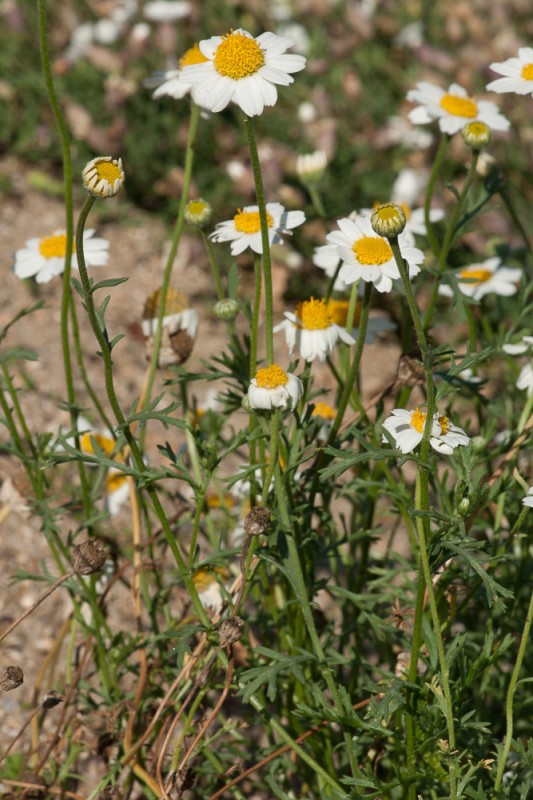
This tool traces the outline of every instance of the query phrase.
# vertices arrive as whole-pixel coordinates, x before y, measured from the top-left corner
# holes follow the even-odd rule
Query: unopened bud
[[[470,501],[468,497],[463,497],[457,506],[457,510],[460,516],[465,516],[468,514],[470,507]]]
[[[396,238],[404,229],[407,221],[405,212],[401,206],[392,203],[388,203],[379,206],[373,210],[371,220],[371,224],[374,231],[380,236],[387,238]]]
[[[212,209],[209,203],[208,203],[201,198],[189,201],[185,209],[185,219],[189,224],[199,228],[202,228],[206,226],[210,220],[212,215]]]
[[[225,298],[220,300],[214,305],[213,310],[214,313],[217,318],[224,321],[231,321],[235,319],[239,312],[239,305],[237,301],[231,298]]]
[[[309,154],[298,155],[296,162],[296,171],[302,183],[312,185],[317,184],[323,176],[327,165],[327,156],[324,151],[319,150]]]
[[[465,125],[461,131],[461,135],[466,145],[473,151],[478,151],[488,146],[492,138],[492,132],[488,125],[480,121],[473,121]]]

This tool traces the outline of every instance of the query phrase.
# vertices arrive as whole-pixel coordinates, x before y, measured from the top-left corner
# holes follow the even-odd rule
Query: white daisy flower
[[[352,218],[345,218],[338,221],[339,231],[335,231],[327,235],[326,240],[336,246],[338,254],[343,263],[337,278],[349,285],[360,279],[366,282],[372,282],[379,292],[389,292],[392,288],[392,281],[401,278],[388,239],[375,234],[369,217],[361,214],[357,214]],[[408,266],[409,277],[413,277],[421,271],[419,265],[424,261],[424,255],[422,251],[412,246],[410,235],[404,232],[397,237],[401,253]]]
[[[37,283],[48,283],[53,277],[63,273],[66,251],[66,231],[57,229],[52,235],[40,238],[33,238],[27,241],[25,247],[15,253],[14,274],[21,279],[35,277]],[[109,241],[101,238],[93,238],[94,229],[86,229],[83,236],[85,262],[88,267],[106,265],[108,258]],[[74,242],[71,266],[77,270],[77,262]]]
[[[459,85],[454,83],[446,90],[433,84],[424,81],[418,83],[416,88],[408,92],[407,99],[414,103],[419,103],[418,107],[410,111],[408,115],[411,122],[415,124],[426,124],[438,118],[441,132],[452,135],[458,132],[468,123],[474,121],[481,121],[488,125],[494,131],[507,131],[511,124],[499,111],[496,105],[489,101],[479,101],[474,98],[469,97],[465,89]]]
[[[528,488],[527,496],[522,499],[523,506],[524,505],[533,508],[533,486]]]
[[[266,106],[274,106],[277,100],[276,84],[285,86],[294,82],[290,74],[304,69],[306,60],[303,56],[284,53],[294,43],[289,39],[277,36],[269,31],[255,38],[244,29],[237,29],[223,36],[216,36],[200,42],[199,47],[208,62],[184,67],[183,79],[197,86],[202,105],[213,112],[223,111],[231,101],[236,103],[248,117],[260,115]]]
[[[512,92],[520,95],[533,94],[533,48],[529,47],[519,48],[518,57],[512,57],[503,62],[494,62],[490,64],[490,69],[503,77],[497,79],[493,81],[486,86],[487,90],[499,93],[505,93]]]
[[[533,358],[529,363],[525,364],[522,368],[516,384],[517,388],[521,390],[527,390],[527,397],[533,396]],[[521,343],[503,345],[503,350],[507,353],[513,355],[521,355],[533,350],[533,336],[526,336],[522,338]]]
[[[412,411],[405,409],[394,409],[391,414],[383,423],[383,428],[391,434],[398,449],[405,454],[413,452],[414,448],[422,441],[427,414],[418,408]],[[449,456],[457,446],[464,446],[468,444],[470,439],[462,429],[456,426],[445,416],[440,416],[435,412],[430,438],[430,444],[438,452]],[[382,441],[387,442],[387,438],[383,434]]]
[[[293,374],[286,372],[275,363],[267,367],[258,369],[255,376],[252,380],[248,390],[248,401],[252,409],[270,410],[274,408],[293,409],[297,404],[303,393],[303,385],[299,378]]]
[[[353,345],[356,341],[344,328],[335,323],[324,299],[311,299],[298,304],[294,313],[285,312],[286,319],[274,328],[274,333],[284,330],[286,342],[291,356],[296,346],[304,360],[312,361],[316,358],[323,362],[332,351],[339,338],[348,345]]]
[[[517,291],[516,283],[520,280],[522,274],[521,270],[501,266],[501,260],[496,256],[480,263],[471,265],[461,270],[457,274],[458,285],[461,292],[465,295],[477,301],[488,294],[493,293],[503,296],[513,296]],[[453,297],[452,287],[442,283],[439,287],[439,294],[449,297]]]
[[[213,242],[222,242],[231,241],[231,255],[237,255],[245,251],[249,247],[257,254],[263,253],[259,212],[259,206],[246,206],[236,214],[233,219],[219,223],[209,237]],[[291,230],[305,222],[305,214],[301,211],[286,211],[283,205],[276,203],[267,203],[266,208],[269,240],[270,244],[283,244],[282,234],[291,235]]]
[[[183,71],[186,66],[203,63],[207,60],[200,50],[198,43],[194,43],[184,54],[179,60],[179,68],[156,74],[144,82],[145,87],[149,87],[158,86],[152,95],[155,99],[164,96],[169,96],[175,99],[182,99],[191,91],[194,102],[201,106],[201,100],[195,87],[190,83],[183,79]]]

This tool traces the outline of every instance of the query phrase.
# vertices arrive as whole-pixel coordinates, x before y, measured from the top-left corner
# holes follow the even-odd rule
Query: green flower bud
[[[214,314],[220,319],[224,321],[230,321],[234,320],[239,312],[239,305],[237,301],[231,298],[225,298],[218,301],[213,308]]]
[[[185,211],[185,220],[191,225],[202,228],[210,221],[212,214],[212,209],[209,203],[200,198],[199,199],[188,201]]]
[[[379,206],[373,210],[371,220],[371,224],[374,231],[380,236],[387,238],[396,238],[404,229],[407,221],[405,213],[401,206],[392,203],[388,203]]]
[[[478,151],[486,147],[490,143],[492,136],[491,128],[483,122],[479,121],[473,121],[465,125],[462,130],[461,133],[463,140],[470,149],[474,151]]]

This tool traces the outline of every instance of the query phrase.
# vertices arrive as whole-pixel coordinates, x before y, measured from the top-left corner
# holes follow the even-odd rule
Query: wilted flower
[[[409,112],[409,120],[415,124],[426,124],[438,118],[441,132],[452,135],[460,131],[465,124],[478,120],[485,123],[492,129],[498,131],[507,131],[511,124],[500,112],[495,104],[489,101],[479,101],[474,98],[469,97],[465,89],[459,85],[454,83],[446,90],[433,84],[424,81],[418,83],[415,89],[409,91],[406,98],[419,106]]]
[[[222,242],[231,241],[231,255],[238,255],[249,247],[257,254],[263,254],[259,208],[256,204],[255,206],[246,206],[236,214],[233,219],[217,224],[215,231],[211,233],[209,238],[216,242]],[[270,245],[284,243],[281,234],[291,235],[291,229],[303,224],[306,215],[301,211],[286,211],[283,205],[276,203],[266,203],[266,210],[269,241]]]
[[[190,356],[198,330],[198,312],[190,306],[189,298],[174,288],[169,286],[166,299],[165,311],[162,321],[163,332],[159,354],[158,365],[161,369],[173,365],[180,365]],[[142,329],[146,338],[147,358],[150,359],[157,330],[159,309],[161,298],[161,289],[158,289],[148,297],[143,312]]]
[[[383,423],[383,427],[392,437],[398,449],[405,454],[413,452],[414,448],[422,441],[427,414],[418,408],[412,411],[404,409],[394,409],[391,414]],[[445,416],[440,416],[435,412],[430,435],[430,444],[438,452],[449,456],[457,446],[465,446],[471,441],[462,428],[457,427]],[[387,438],[383,434],[382,441],[387,442]]]
[[[65,230],[56,230],[52,235],[28,240],[24,248],[15,253],[14,274],[22,279],[34,276],[37,283],[44,283],[49,281],[54,277],[64,272],[67,239]],[[84,254],[86,267],[101,266],[107,264],[109,242],[101,238],[93,238],[94,229],[88,229],[83,232]],[[74,241],[71,266],[77,270],[77,262]]]
[[[247,116],[261,115],[265,106],[274,106],[277,100],[277,85],[290,85],[293,81],[291,74],[305,68],[305,57],[284,53],[293,44],[291,40],[266,32],[255,38],[244,29],[236,29],[223,36],[215,36],[200,42],[199,47],[207,62],[184,67],[183,79],[197,86],[202,105],[214,112],[223,111],[231,101],[237,104]]]

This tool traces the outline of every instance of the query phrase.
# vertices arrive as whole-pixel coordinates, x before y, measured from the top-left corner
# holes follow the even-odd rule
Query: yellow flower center
[[[288,380],[287,373],[280,367],[276,364],[273,364],[265,368],[259,368],[256,373],[256,383],[259,388],[263,388],[271,390],[287,384]]]
[[[214,66],[219,74],[238,80],[254,74],[265,64],[264,52],[254,39],[241,33],[230,32],[223,39],[216,51],[214,59]]]
[[[426,420],[427,414],[423,412],[417,407],[415,411],[412,413],[410,423],[419,433],[423,434]],[[441,435],[445,435],[448,433],[451,424],[449,419],[445,416],[441,416],[437,418],[441,429]]]
[[[423,433],[424,428],[427,415],[428,414],[424,413],[417,407],[415,411],[412,413],[410,422],[411,426],[415,428],[419,433]]]
[[[521,77],[525,80],[533,80],[533,63],[528,63],[523,66],[521,72]]]
[[[259,212],[245,212],[239,211],[234,217],[234,222],[236,230],[242,233],[251,234],[257,233],[261,230]],[[269,229],[274,223],[273,217],[267,212],[267,225]]]
[[[179,65],[182,69],[187,66],[188,66],[205,62],[209,60],[204,56],[199,47],[198,43],[196,43],[190,48],[189,48],[179,60]]]
[[[100,449],[104,451],[107,456],[111,455],[115,446],[115,441],[111,438],[98,433],[86,432],[80,436],[80,446],[82,451],[88,454],[94,454],[93,444],[91,439],[95,441]]]
[[[118,472],[110,472],[107,476],[106,480],[106,484],[108,493],[112,493],[116,491],[122,487],[127,480],[127,476],[125,474]]]
[[[237,504],[234,498],[230,493],[225,493],[222,497],[216,493],[209,493],[206,498],[206,503],[209,509],[217,509],[223,507],[229,509],[233,508]]]
[[[349,308],[349,301],[330,299],[327,303],[327,310],[332,322],[342,327],[346,327],[348,310]],[[354,324],[358,326],[361,311],[360,304],[357,303],[354,316]]]
[[[311,299],[298,304],[295,312],[297,317],[302,323],[302,327],[308,330],[322,330],[331,326],[332,320],[324,299]]]
[[[205,202],[201,200],[196,200],[188,202],[187,208],[188,212],[193,216],[200,215],[204,212],[207,206]]]
[[[485,269],[466,269],[459,272],[459,277],[467,279],[472,283],[482,283],[488,281],[492,276],[492,271]]]
[[[47,237],[41,238],[39,244],[39,252],[44,258],[49,259],[56,257],[64,258],[66,253],[66,234],[61,233]],[[73,242],[73,252],[75,252],[75,245]]]
[[[212,584],[216,582],[216,575],[220,576],[221,580],[225,582],[229,579],[230,575],[229,571],[223,566],[214,567],[213,573],[204,568],[201,568],[196,571],[193,576],[193,582],[196,589],[200,594],[208,589]]]
[[[459,97],[454,95],[446,94],[440,99],[440,106],[448,113],[455,116],[470,118],[474,118],[477,114],[477,105],[475,101],[469,98]]]
[[[98,181],[104,180],[113,185],[117,179],[118,180],[123,181],[123,173],[119,165],[110,160],[103,160],[97,162],[94,166],[98,177]]]
[[[325,420],[333,420],[336,418],[337,412],[330,406],[323,402],[319,401],[316,404],[311,416],[314,417],[319,417]]]
[[[375,236],[365,236],[352,244],[352,249],[359,263],[363,265],[371,265],[378,266],[387,262],[393,258],[392,250],[386,240],[381,237]]]

